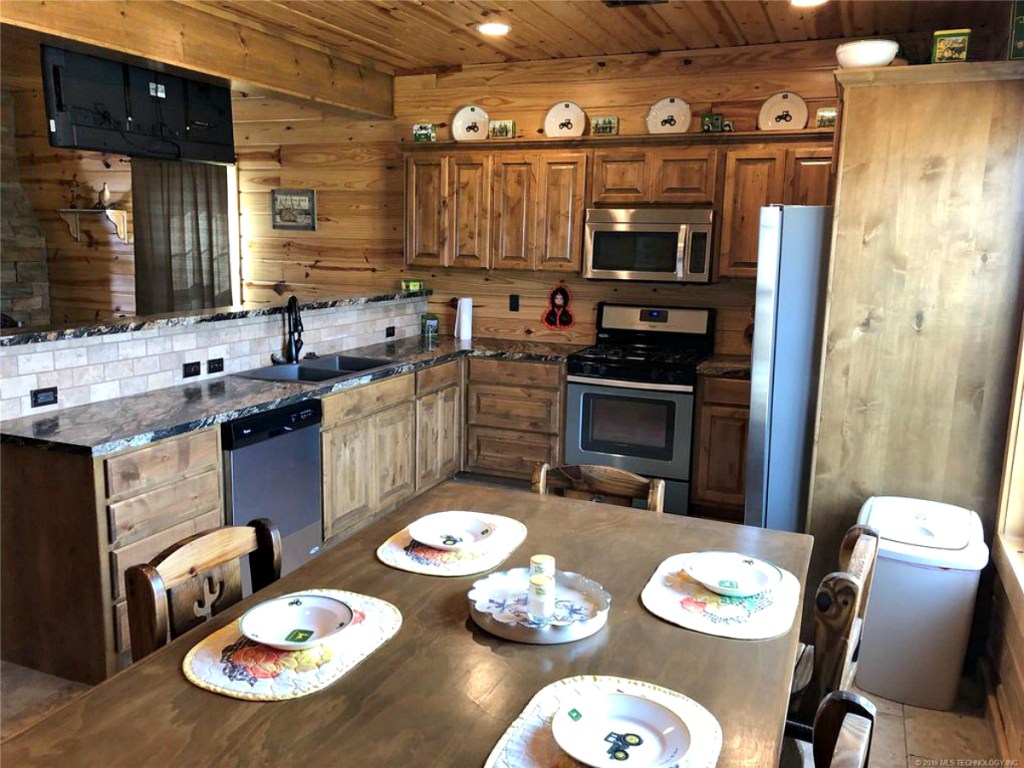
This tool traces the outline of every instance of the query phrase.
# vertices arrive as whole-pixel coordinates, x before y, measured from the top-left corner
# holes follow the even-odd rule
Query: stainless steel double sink
[[[238,373],[240,377],[271,381],[322,382],[357,376],[376,369],[394,365],[395,361],[383,359],[338,355],[330,355],[321,357],[306,359],[299,362],[268,366]]]

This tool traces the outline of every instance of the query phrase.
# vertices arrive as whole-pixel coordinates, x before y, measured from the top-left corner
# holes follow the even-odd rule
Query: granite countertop
[[[122,333],[161,327],[184,326],[250,317],[283,314],[286,303],[266,306],[230,306],[183,314],[172,314],[114,319],[93,324],[43,329],[4,329],[0,334],[0,347]],[[362,293],[323,299],[305,300],[298,304],[301,311],[353,306],[431,296],[431,290],[408,292],[399,291],[368,296]]]
[[[700,363],[697,369],[698,375],[726,378],[749,379],[751,374],[751,360],[748,356],[715,355]]]
[[[234,375],[66,409],[43,415],[22,417],[0,423],[0,441],[96,456],[105,455],[260,412],[333,393],[463,356],[530,361],[561,361],[584,345],[481,339],[465,342],[450,338],[442,338],[429,342],[418,337],[344,351],[343,355],[381,358],[395,361],[394,365],[372,371],[362,376],[320,383],[263,381]]]

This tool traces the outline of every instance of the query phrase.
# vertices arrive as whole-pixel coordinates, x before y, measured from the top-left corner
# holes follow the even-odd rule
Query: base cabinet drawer
[[[109,540],[118,547],[126,545],[193,517],[198,513],[221,507],[221,473],[215,468],[201,474],[176,481],[147,492],[108,505]]]
[[[471,382],[468,389],[467,420],[471,425],[512,429],[531,432],[556,433],[560,431],[560,391],[540,389],[534,387],[484,384]]]
[[[555,464],[560,463],[560,436],[481,427],[469,426],[467,438],[467,469],[502,476],[529,479],[537,463],[545,462]]]
[[[469,382],[474,383],[501,384],[528,387],[539,387],[553,389],[560,388],[562,383],[562,370],[559,364],[495,360],[480,358],[470,358],[469,363]]]
[[[137,493],[208,465],[219,465],[221,459],[219,445],[218,432],[215,428],[161,441],[150,446],[104,460],[104,473],[106,481],[106,496],[113,497],[128,493]]]

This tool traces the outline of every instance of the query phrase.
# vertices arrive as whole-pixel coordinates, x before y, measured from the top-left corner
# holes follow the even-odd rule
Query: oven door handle
[[[608,379],[598,379],[592,377],[570,375],[566,377],[567,382],[596,386],[625,388],[655,392],[673,392],[690,393],[694,392],[694,387],[690,385],[662,384]]]

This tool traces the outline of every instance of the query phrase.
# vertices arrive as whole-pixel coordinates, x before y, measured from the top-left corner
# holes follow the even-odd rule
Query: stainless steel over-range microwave
[[[706,283],[710,281],[713,215],[712,208],[670,209],[587,209],[583,277],[601,279]]]

